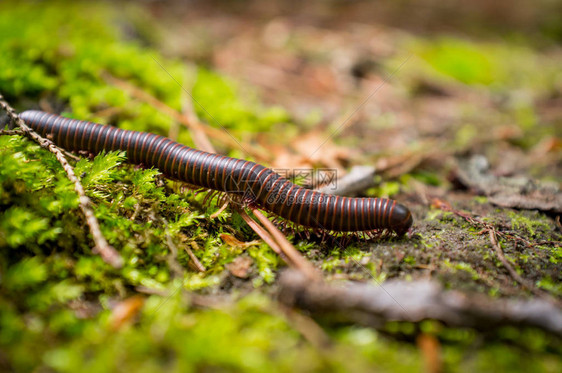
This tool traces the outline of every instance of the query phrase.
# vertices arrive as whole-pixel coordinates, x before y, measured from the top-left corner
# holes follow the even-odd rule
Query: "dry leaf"
[[[133,296],[120,302],[115,306],[112,312],[110,320],[111,326],[113,330],[118,330],[133,319],[138,313],[142,307],[144,303],[144,298],[140,296]]]
[[[479,155],[475,155],[467,159],[459,160],[455,176],[462,184],[488,197],[490,202],[498,206],[523,209],[547,211],[558,213],[562,212],[562,192],[557,183],[549,183],[531,179],[525,176],[515,177],[498,177],[491,171],[489,161],[483,156]]]
[[[453,208],[452,207],[449,202],[437,198],[433,198],[431,203],[431,207],[444,210],[450,210]]]
[[[240,256],[236,258],[235,257],[234,261],[226,265],[226,268],[236,277],[244,279],[248,277],[248,273],[250,268],[254,261],[249,257],[244,257]]]
[[[222,233],[220,236],[224,243],[230,246],[237,248],[246,248],[252,246],[258,245],[260,241],[243,242],[237,239],[234,236],[227,234]]]

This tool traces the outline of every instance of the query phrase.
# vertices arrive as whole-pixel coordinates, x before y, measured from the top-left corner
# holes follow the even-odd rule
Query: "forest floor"
[[[77,5],[64,10],[56,5],[2,5],[0,49],[8,58],[0,63],[0,92],[19,110],[37,108],[134,129],[162,133],[191,145],[197,140],[148,101],[123,88],[130,84],[178,111],[191,112],[208,126],[226,129],[242,146],[211,135],[210,140],[222,154],[251,158],[277,170],[327,170],[342,178],[355,166],[374,166],[375,172],[359,195],[392,197],[411,208],[415,225],[406,237],[374,240],[325,241],[289,234],[291,242],[331,285],[358,283],[385,287],[385,281],[431,282],[446,290],[493,305],[506,300],[542,302],[560,311],[562,299],[562,192],[562,49],[553,36],[526,19],[516,18],[501,4],[477,17],[468,5],[469,26],[454,22],[454,10],[421,8],[417,22],[405,23],[401,7],[313,2],[297,12],[287,3],[238,2],[230,5],[219,2],[187,9],[181,2],[154,2],[140,7],[126,3],[120,11],[107,6]],[[81,367],[126,370],[190,369],[339,371],[404,370],[423,367],[427,370],[558,371],[562,365],[561,333],[513,323],[497,328],[454,326],[432,320],[389,319],[376,325],[357,315],[335,316],[291,309],[276,300],[285,264],[230,209],[211,219],[217,208],[154,171],[126,165],[124,154],[111,153],[73,163],[95,208],[104,235],[126,260],[123,269],[113,269],[94,255],[69,182],[53,157],[21,136],[0,135],[0,271],[0,370],[27,371],[35,367],[74,372]],[[507,13],[496,29],[486,29],[487,18]],[[400,294],[385,294],[407,313],[400,301]],[[41,19],[27,28],[19,24]],[[537,16],[550,22],[547,11]]]

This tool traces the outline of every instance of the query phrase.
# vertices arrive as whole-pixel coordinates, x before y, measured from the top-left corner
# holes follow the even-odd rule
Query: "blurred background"
[[[68,110],[79,116],[129,126],[136,107],[124,105],[123,94],[100,88],[94,99],[76,96],[88,91],[62,85],[59,77],[48,76],[70,65],[75,77],[102,71],[125,80],[132,74],[124,65],[129,64],[140,78],[143,68],[157,83],[148,89],[166,91],[156,97],[178,109],[187,102],[180,83],[196,100],[193,108],[205,123],[247,133],[265,162],[274,167],[332,167],[343,175],[351,164],[375,162],[382,173],[407,159],[411,164],[388,173],[394,177],[416,168],[420,171],[444,169],[445,154],[468,151],[485,154],[500,174],[525,173],[553,180],[560,176],[560,157],[552,163],[551,148],[559,149],[561,84],[559,43],[562,36],[560,2],[546,0],[533,3],[522,1],[473,2],[424,0],[388,2],[368,1],[313,1],[302,4],[292,1],[155,1],[119,2],[112,6],[90,6],[93,17],[80,26],[81,6],[68,10],[66,19],[75,24],[61,29],[54,20],[42,20],[52,25],[46,33],[37,19],[56,16],[26,11],[17,27],[27,29],[26,54],[13,61],[33,63],[39,58],[49,62],[44,74],[53,79],[42,94],[54,111]],[[131,46],[159,52],[143,59],[120,50],[118,58],[107,48],[82,45],[72,26],[81,29],[83,34],[116,33]],[[6,95],[28,96],[37,105],[37,95],[44,66],[35,66],[32,86],[25,92],[15,77],[27,75],[23,67],[6,60],[1,79]],[[138,129],[158,130],[173,125],[170,119],[152,113],[146,125],[134,123]],[[158,63],[183,63],[170,76]],[[17,33],[10,24],[19,22],[6,13],[5,32]],[[323,151],[308,155],[305,149],[316,148],[327,138]],[[81,84],[93,88],[100,80],[98,76]],[[24,26],[25,16],[34,21],[34,26]],[[330,147],[333,140],[345,148]],[[102,58],[97,67],[91,59]]]
[[[536,3],[506,1],[442,2],[429,0],[388,2],[366,1],[258,2],[147,2],[146,6],[154,17],[161,20],[161,34],[152,30],[143,33],[147,43],[155,45],[164,53],[211,69],[236,80],[244,87],[256,89],[262,102],[283,108],[300,127],[295,137],[286,137],[299,154],[303,148],[316,147],[313,138],[322,136],[317,130],[324,130],[348,148],[324,157],[340,157],[340,163],[370,162],[383,154],[424,153],[424,149],[484,152],[497,164],[500,173],[529,172],[556,179],[560,176],[560,159],[552,163],[550,157],[530,156],[527,151],[532,149],[541,154],[551,145],[559,150],[561,77],[560,73],[561,3],[553,0]],[[303,165],[304,159],[292,159],[280,150],[271,161],[277,167]],[[443,161],[442,153],[426,154],[422,162]],[[338,160],[323,159],[318,162],[338,167]],[[507,147],[486,146],[498,139]]]

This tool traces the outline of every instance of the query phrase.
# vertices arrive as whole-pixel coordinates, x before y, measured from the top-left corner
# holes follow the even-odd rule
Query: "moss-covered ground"
[[[514,280],[497,257],[487,234],[460,216],[430,206],[433,197],[449,201],[451,205],[531,244],[523,245],[502,237],[499,242],[514,270],[541,290],[561,300],[562,289],[560,233],[553,216],[539,212],[496,207],[483,197],[457,187],[451,180],[454,158],[469,153],[485,154],[504,174],[523,174],[559,184],[561,175],[560,137],[561,53],[555,36],[540,34],[540,44],[522,34],[499,41],[478,42],[455,36],[425,37],[406,32],[376,31],[388,44],[372,47],[381,53],[345,82],[339,99],[330,98],[327,89],[341,87],[325,64],[335,57],[319,50],[319,38],[345,55],[357,55],[357,49],[343,47],[350,31],[327,30],[298,27],[288,33],[285,19],[252,28],[284,63],[286,87],[269,86],[236,64],[238,53],[258,50],[247,44],[251,31],[212,50],[207,45],[242,19],[229,23],[208,13],[191,15],[187,26],[163,26],[151,12],[132,3],[56,2],[4,2],[0,4],[0,91],[19,111],[36,108],[131,129],[167,135],[193,147],[189,132],[160,110],[107,80],[107,75],[129,82],[180,112],[189,99],[182,87],[191,92],[196,115],[210,126],[223,127],[274,164],[303,132],[315,130],[322,139],[336,134],[328,149],[349,149],[340,164],[369,163],[380,165],[383,181],[366,194],[393,196],[410,206],[416,219],[413,236],[406,238],[364,242],[351,240],[344,246],[289,236],[298,250],[320,270],[328,281],[354,280],[376,284],[395,277],[410,280],[431,277],[447,288],[487,294],[491,297],[532,297],[532,293]],[[423,369],[427,356],[418,336],[435,336],[445,371],[561,371],[561,341],[538,330],[506,328],[489,335],[428,322],[419,324],[391,323],[383,330],[320,321],[331,342],[330,347],[318,347],[306,339],[294,319],[275,300],[276,281],[285,264],[230,208],[212,218],[218,207],[202,203],[204,196],[162,177],[158,171],[127,164],[125,153],[106,153],[72,162],[100,221],[102,233],[124,258],[124,268],[114,269],[92,252],[93,245],[73,187],[55,156],[20,135],[1,135],[0,140],[0,371],[372,371],[410,371]],[[380,82],[372,74],[390,74],[400,68],[377,94],[378,104],[367,104],[356,122],[341,132],[340,123]],[[245,158],[244,150],[217,141],[215,146],[224,154]],[[181,31],[186,33],[187,51],[169,46]],[[314,161],[319,167],[330,165],[334,158],[327,151]],[[405,168],[383,167],[406,153]],[[329,116],[322,105],[330,100],[341,113]],[[206,269],[202,273],[192,264],[189,249]],[[283,55],[277,35],[286,32]],[[220,31],[204,33],[206,23]],[[367,37],[358,25],[358,38]],[[372,78],[352,82],[365,74]],[[190,39],[189,32],[204,36]]]

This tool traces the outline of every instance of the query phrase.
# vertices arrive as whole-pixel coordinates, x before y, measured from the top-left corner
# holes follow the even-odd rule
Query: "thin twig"
[[[24,122],[10,105],[5,101],[4,97],[0,94],[0,107],[5,110],[13,122],[23,131],[24,135],[32,140],[55,155],[57,159],[67,174],[67,176],[74,185],[74,188],[79,197],[79,205],[85,217],[86,222],[89,227],[95,244],[93,252],[99,254],[105,262],[116,268],[120,268],[123,264],[123,260],[119,253],[111,246],[107,242],[100,229],[99,223],[93,211],[91,201],[86,195],[82,185],[76,176],[73,168],[68,162],[62,151],[51,141],[40,136],[29,127]]]
[[[441,373],[443,370],[443,365],[441,353],[441,349],[439,341],[436,336],[429,333],[420,333],[416,339],[416,342],[421,353],[424,359],[425,367],[425,372],[430,373]]]
[[[322,353],[329,353],[333,344],[329,336],[315,320],[291,307],[288,307],[281,303],[278,303],[282,312],[283,312],[293,328],[297,330],[309,343]]]
[[[182,90],[182,110],[181,114],[186,118],[188,122],[197,124],[188,129],[196,147],[207,152],[212,153],[217,153],[215,149],[204,131],[200,122],[196,115],[191,101],[189,96]]]
[[[19,129],[0,129],[0,135],[10,135],[14,136],[15,135],[26,136],[25,132],[23,130]],[[69,152],[64,149],[58,148],[59,150],[63,152],[65,156],[70,158],[78,162],[81,158]]]
[[[24,132],[21,130],[16,129],[16,130],[15,130],[4,129],[0,130],[0,135],[24,135]]]
[[[200,272],[204,272],[207,270],[195,255],[189,246],[185,245],[184,248],[191,260],[194,267]],[[191,245],[196,244],[193,240]]]
[[[554,299],[547,293],[536,287],[532,282],[525,279],[515,270],[505,256],[502,248],[498,241],[495,229],[489,229],[488,231],[491,243],[495,250],[498,258],[514,280],[537,296],[556,302],[560,305],[560,302]]]
[[[280,247],[269,233],[261,226],[256,222],[242,209],[240,209],[239,212],[240,215],[253,230],[272,248],[274,252],[278,254],[288,265],[292,265],[292,263],[283,253]]]
[[[167,229],[166,229],[165,233],[167,244],[170,250],[170,253],[167,258],[168,265],[174,277],[183,278],[183,267],[178,263],[177,259],[178,255],[178,251],[177,247],[173,241],[172,237]]]
[[[123,80],[117,78],[108,73],[102,75],[107,82],[127,92],[132,96],[152,106],[161,112],[169,116],[176,121],[187,127],[192,129],[197,132],[202,132],[210,137],[227,145],[233,148],[239,148],[240,144],[234,139],[222,131],[210,126],[206,126],[199,122],[179,112],[145,91]],[[265,152],[261,151],[246,143],[242,143],[244,152],[245,150],[252,156],[259,160],[265,160],[269,157]]]
[[[227,200],[220,208],[220,209],[215,212],[211,215],[210,214],[210,219],[214,219],[218,217],[229,205],[230,204]]]
[[[454,209],[451,205],[444,201],[438,199],[434,199],[432,205],[444,211],[450,212],[464,219],[472,225],[482,228],[482,233],[488,232],[493,247],[499,259],[507,270],[512,278],[521,285],[536,295],[549,300],[558,304],[562,303],[553,297],[548,293],[538,288],[530,281],[525,279],[517,273],[506,258],[496,236],[499,236],[505,239],[510,239],[515,242],[520,241],[524,243],[529,247],[534,247],[534,244],[519,236],[500,232],[491,224],[474,217],[471,214]]]
[[[306,260],[286,238],[280,230],[257,209],[253,208],[252,211],[257,218],[264,226],[278,244],[282,251],[293,264],[311,280],[320,280],[321,276],[317,270]]]
[[[57,148],[61,151],[62,151],[65,156],[72,159],[72,160],[76,161],[76,162],[81,160],[82,158],[79,157],[64,149],[60,148]]]
[[[335,286],[320,282],[312,282],[301,273],[290,269],[281,274],[278,284],[278,300],[286,306],[299,308],[307,311],[313,317],[317,316],[342,322],[351,322],[383,329],[387,327],[389,321],[421,322],[428,319],[438,320],[450,326],[471,328],[487,331],[499,328],[503,326],[532,327],[539,328],[562,338],[562,309],[552,303],[539,298],[523,299],[493,299],[481,294],[470,294],[444,289],[439,282],[428,280],[411,281],[391,280],[384,283],[386,290],[379,286],[361,283],[348,283],[343,286]],[[397,302],[389,300],[386,296],[388,292],[392,293]]]

